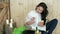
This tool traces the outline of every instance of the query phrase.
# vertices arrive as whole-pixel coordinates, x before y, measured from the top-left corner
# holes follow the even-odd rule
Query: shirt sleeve
[[[34,18],[34,16],[33,12],[29,12],[26,17],[25,22],[26,22],[30,21],[33,16]]]
[[[28,14],[25,20],[25,22],[27,22],[31,20],[29,15]]]

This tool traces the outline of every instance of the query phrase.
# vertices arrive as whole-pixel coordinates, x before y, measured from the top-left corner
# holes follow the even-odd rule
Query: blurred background
[[[36,5],[40,3],[41,2],[45,2],[47,4],[49,13],[48,15],[48,19],[49,21],[55,18],[59,19],[58,20],[58,24],[56,28],[53,33],[54,34],[60,34],[60,26],[59,28],[60,24],[60,20],[59,22],[60,18],[60,0],[0,0],[0,33],[2,34],[3,30],[4,32],[4,27],[3,27],[7,18],[8,20],[13,19],[16,24],[17,29],[18,28],[24,25],[25,21],[25,18],[28,12],[35,9]]]

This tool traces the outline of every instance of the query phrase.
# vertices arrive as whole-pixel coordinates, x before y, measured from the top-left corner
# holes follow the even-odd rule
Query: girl
[[[33,27],[37,27],[41,26],[42,28],[46,23],[46,31],[41,31],[40,29],[38,30],[42,32],[42,34],[52,34],[52,33],[56,27],[56,26],[58,22],[58,20],[56,19],[54,19],[50,21],[47,23],[46,22],[46,18],[48,15],[47,5],[43,2],[39,3],[36,7],[35,10],[30,11],[27,16],[26,19],[26,27],[27,25],[30,29],[31,26],[32,29],[36,29]],[[41,20],[44,20],[44,23],[41,22]],[[27,30],[26,32],[28,32]],[[36,24],[37,24],[37,25],[36,26]],[[29,25],[30,25],[30,26],[29,27]],[[44,28],[45,28],[45,27],[44,26]],[[47,33],[47,31],[48,31],[48,32]]]

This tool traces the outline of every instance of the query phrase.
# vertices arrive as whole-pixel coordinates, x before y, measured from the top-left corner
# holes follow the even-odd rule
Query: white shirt
[[[32,27],[32,30],[36,30],[36,26],[39,30],[44,30],[45,32],[46,28],[45,26],[42,27],[38,26],[38,24],[41,20],[41,14],[37,13],[37,11],[33,10],[29,12],[26,18],[26,22],[30,21],[33,16],[35,18],[34,22],[35,21],[34,23],[29,26]]]

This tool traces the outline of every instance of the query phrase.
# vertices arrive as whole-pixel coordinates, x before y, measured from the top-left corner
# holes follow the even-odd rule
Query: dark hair
[[[38,6],[39,8],[39,6],[43,7],[43,12],[41,13],[42,21],[43,19],[45,23],[46,22],[46,18],[48,14],[47,5],[43,2],[39,3],[36,7],[36,10]]]

